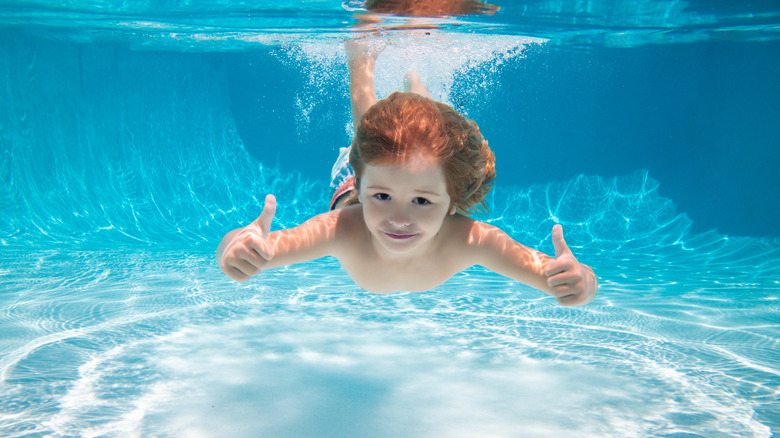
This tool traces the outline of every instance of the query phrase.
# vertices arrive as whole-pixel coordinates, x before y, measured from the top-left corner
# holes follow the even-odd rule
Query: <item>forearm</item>
[[[598,284],[594,271],[588,266],[579,262],[566,245],[561,233],[553,239],[556,253],[554,258],[517,242],[501,230],[483,223],[475,222],[469,234],[468,242],[473,242],[465,253],[475,258],[475,264],[479,264],[497,273],[514,279],[549,294],[557,299],[559,304],[567,306],[587,304],[593,300],[597,292]]]
[[[586,304],[594,299],[598,291],[599,286],[597,277],[593,269],[589,266],[583,263],[579,263],[582,268],[584,286],[586,291],[586,295],[590,298],[586,301],[581,304]]]
[[[274,231],[268,237],[268,242],[274,247],[274,255],[268,262],[265,269],[271,269],[283,266],[291,265],[316,259],[333,254],[336,227],[338,223],[338,211],[330,211],[311,218],[302,224],[293,228]]]

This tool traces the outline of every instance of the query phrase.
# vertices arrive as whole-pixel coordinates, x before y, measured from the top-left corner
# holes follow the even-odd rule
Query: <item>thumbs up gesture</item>
[[[223,238],[217,250],[217,260],[222,271],[230,278],[239,282],[243,282],[256,275],[265,268],[274,255],[274,246],[267,240],[276,209],[276,198],[272,195],[266,195],[263,211],[259,217],[247,226],[232,231]]]
[[[595,275],[589,267],[578,262],[564,240],[562,226],[556,224],[552,230],[552,239],[555,250],[555,259],[548,262],[544,268],[544,272],[547,276],[547,284],[552,290],[551,294],[557,298],[558,303],[564,306],[582,305],[592,301],[596,294],[598,287]]]

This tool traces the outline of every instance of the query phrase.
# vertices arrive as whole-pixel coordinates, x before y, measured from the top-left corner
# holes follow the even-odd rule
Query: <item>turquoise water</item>
[[[378,93],[389,94],[406,68],[418,68],[436,97],[451,103],[479,122],[499,160],[499,179],[482,219],[502,227],[522,243],[551,253],[550,227],[562,222],[570,247],[600,276],[600,296],[586,307],[562,308],[544,294],[476,267],[462,273],[432,292],[375,296],[358,289],[332,258],[274,270],[242,285],[226,280],[213,259],[221,235],[257,217],[267,192],[280,199],[274,227],[290,227],[327,208],[330,165],[350,135],[342,38],[350,37],[354,2],[319,1],[257,9],[246,3],[191,2],[166,5],[114,2],[0,3],[0,341],[0,434],[7,436],[417,436],[770,437],[780,428],[780,319],[780,246],[776,225],[776,177],[765,172],[777,156],[777,63],[778,11],[770,4],[737,11],[724,5],[675,2],[581,2],[572,10],[551,1],[506,6],[497,16],[435,21],[443,28],[427,38],[392,31],[379,36],[389,43],[377,66]],[[680,166],[700,180],[705,163],[721,173],[717,159],[730,163],[728,178],[738,197],[679,178]],[[659,97],[612,109],[622,98],[613,89],[638,89]],[[625,74],[683,53],[682,64],[625,79]],[[715,52],[740,62],[714,71],[706,59]],[[744,143],[723,143],[748,155],[735,161],[717,142],[739,137]],[[699,154],[680,153],[669,132],[693,144]],[[585,78],[591,86],[565,96],[555,91]],[[582,133],[574,147],[553,131]],[[565,155],[558,163],[541,161],[552,153]],[[706,112],[692,103],[700,100],[717,108]],[[682,86],[654,89],[655,80]],[[608,148],[610,142],[622,144],[623,156]],[[690,199],[715,199],[704,207]],[[707,128],[684,132],[688,123]],[[618,113],[636,114],[639,124]]]

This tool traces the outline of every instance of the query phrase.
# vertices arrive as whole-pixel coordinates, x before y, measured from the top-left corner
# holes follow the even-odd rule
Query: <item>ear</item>
[[[454,215],[457,211],[457,205],[453,202],[450,207],[448,214],[450,215]]]

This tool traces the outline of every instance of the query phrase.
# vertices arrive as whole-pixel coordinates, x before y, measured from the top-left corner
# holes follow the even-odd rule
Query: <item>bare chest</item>
[[[419,292],[430,290],[440,285],[461,270],[454,266],[445,258],[438,258],[437,260],[415,261],[400,263],[393,263],[378,260],[372,257],[363,257],[349,260],[342,260],[342,266],[356,284],[363,289],[376,293],[390,293],[402,291]]]

